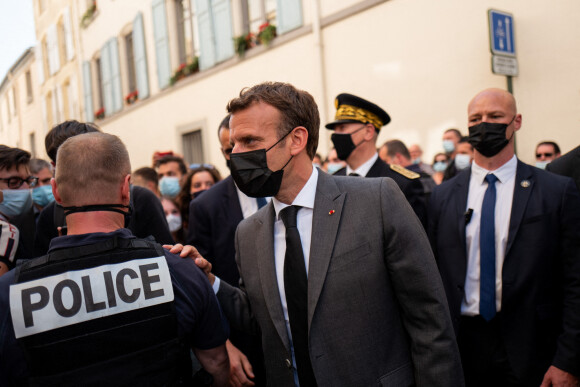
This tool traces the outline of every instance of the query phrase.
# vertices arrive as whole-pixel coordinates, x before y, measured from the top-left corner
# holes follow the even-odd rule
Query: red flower
[[[259,26],[259,32],[261,32],[265,30],[270,24],[269,22],[267,22],[263,23],[263,24]]]

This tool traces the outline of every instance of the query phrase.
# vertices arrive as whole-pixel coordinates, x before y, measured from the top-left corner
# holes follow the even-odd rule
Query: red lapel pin
[[[335,212],[335,210],[330,210],[329,213],[329,215],[333,215]]]

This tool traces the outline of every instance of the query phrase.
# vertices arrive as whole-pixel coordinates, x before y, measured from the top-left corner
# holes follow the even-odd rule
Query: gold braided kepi
[[[390,116],[381,108],[377,105],[364,99],[351,94],[343,93],[336,97],[335,102],[336,113],[334,122],[326,124],[326,128],[333,129],[335,125],[343,123],[351,123],[355,122],[370,123],[374,125],[376,130],[379,131],[381,127],[389,123],[390,121]]]

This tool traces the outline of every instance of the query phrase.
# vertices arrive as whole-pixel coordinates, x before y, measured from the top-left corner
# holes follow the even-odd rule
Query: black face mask
[[[132,211],[132,207],[130,206],[119,204],[100,204],[98,205],[94,205],[63,207],[64,212],[66,217],[67,216],[73,213],[84,212],[108,211],[112,212],[116,212],[120,213],[124,215],[124,226],[126,229],[129,225],[131,218]],[[121,210],[126,207],[127,211]]]
[[[287,163],[279,170],[274,172],[268,168],[266,153],[292,132],[290,131],[269,148],[239,153],[233,153],[230,155],[231,167],[231,174],[238,188],[245,194],[250,197],[262,197],[275,196],[278,192],[280,188],[284,171],[283,170],[293,157],[292,155]]]
[[[364,142],[364,140],[359,143],[355,145],[352,139],[352,134],[356,133],[366,127],[365,125],[351,133],[345,134],[334,133],[331,135],[331,139],[337,152],[337,157],[342,160],[346,160],[354,150],[358,146]]]
[[[229,170],[231,170],[231,160],[227,159],[226,160],[226,165]]]
[[[496,155],[505,148],[511,139],[506,139],[506,131],[508,126],[514,121],[515,117],[507,124],[482,122],[476,125],[469,127],[469,137],[468,142],[481,154],[486,157],[492,157]]]

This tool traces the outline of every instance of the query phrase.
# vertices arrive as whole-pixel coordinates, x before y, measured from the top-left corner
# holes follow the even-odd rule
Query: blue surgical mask
[[[171,198],[175,198],[178,194],[180,190],[179,179],[180,178],[167,176],[161,179],[159,184],[159,188],[162,195]]]
[[[32,190],[32,199],[34,203],[41,207],[45,207],[47,205],[51,202],[55,200],[53,194],[51,185],[46,185],[37,187]]]
[[[547,164],[551,163],[549,162],[551,161],[536,161],[535,166],[538,168],[542,169],[546,169]]]
[[[471,162],[471,156],[466,154],[457,154],[455,157],[454,161],[455,165],[458,170],[462,170],[470,166]]]
[[[438,161],[433,164],[433,170],[436,172],[443,172],[446,170],[447,166],[447,162],[442,161]]]
[[[330,174],[334,174],[344,166],[342,163],[336,163],[338,162],[332,163],[329,162],[327,165],[327,173]]]
[[[421,162],[421,158],[417,158],[413,160],[412,159],[412,163],[416,165],[419,165]]]
[[[31,209],[32,205],[32,198],[30,189],[8,189],[2,190],[3,196],[3,200],[0,204],[0,213],[10,219],[26,212]]]
[[[451,140],[443,140],[442,145],[445,152],[446,153],[452,153],[455,149],[455,145],[453,141]]]
[[[318,163],[313,163],[313,167],[316,168],[321,168],[321,165]]]

